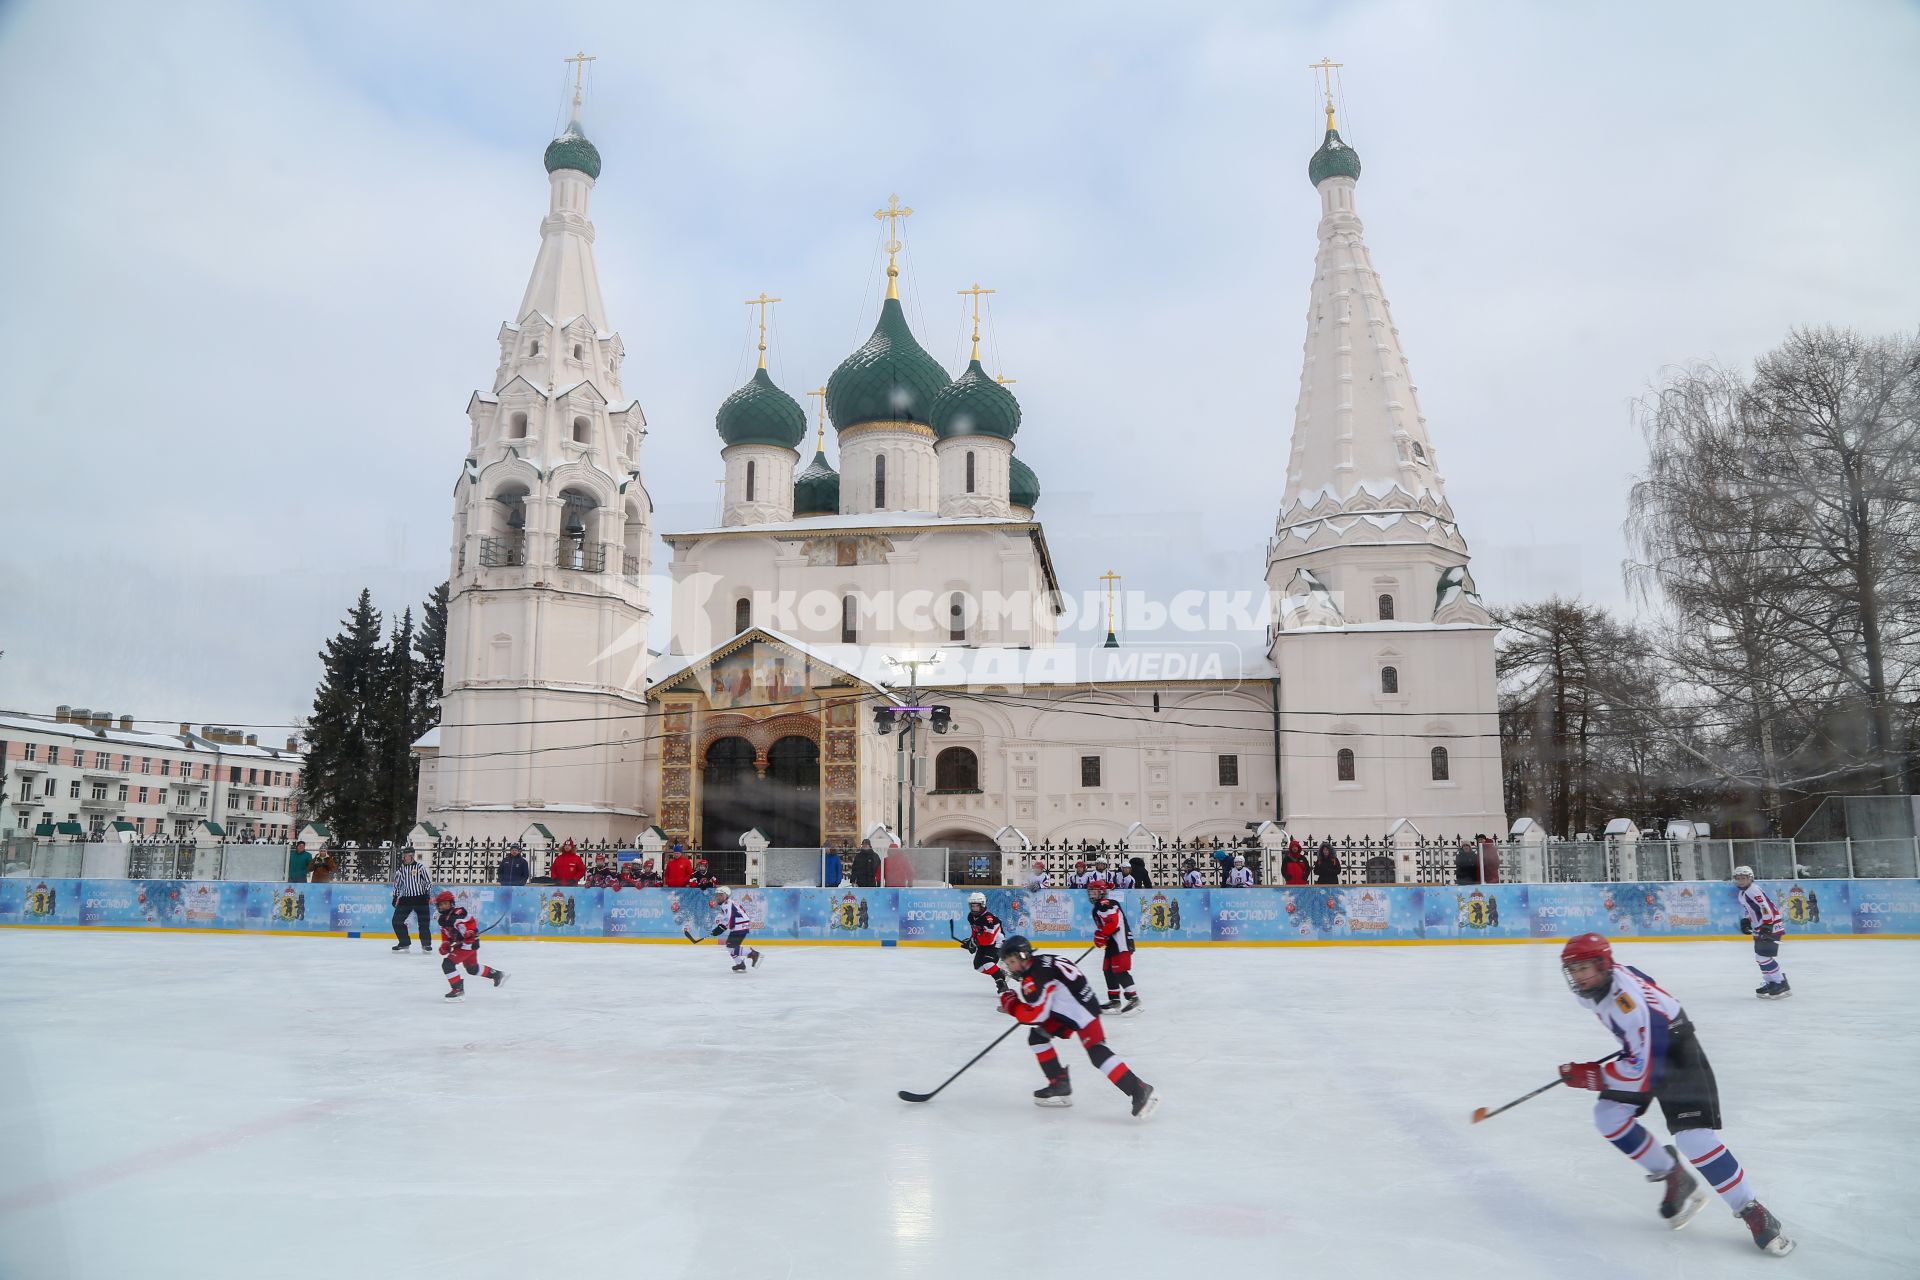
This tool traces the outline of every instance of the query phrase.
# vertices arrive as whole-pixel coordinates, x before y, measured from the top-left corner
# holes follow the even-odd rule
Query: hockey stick
[[[1016,1021],[1013,1026],[1004,1031],[971,1059],[933,1090],[924,1094],[905,1090],[896,1091],[902,1100],[913,1103],[922,1103],[930,1100],[989,1053],[1008,1036],[1027,1024]],[[1090,946],[1074,961],[1076,965],[1095,949]]]
[[[1491,1109],[1484,1107],[1476,1108],[1470,1119],[1470,1123],[1477,1124],[1514,1107],[1564,1083],[1562,1080],[1556,1079],[1505,1104]],[[1623,1055],[1617,1051],[1597,1061],[1602,1063],[1616,1059]]]

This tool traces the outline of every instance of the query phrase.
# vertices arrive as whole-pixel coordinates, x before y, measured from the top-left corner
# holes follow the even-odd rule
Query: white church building
[[[778,846],[853,845],[880,826],[919,846],[974,847],[1234,841],[1265,821],[1302,839],[1504,833],[1492,626],[1472,583],[1468,553],[1354,203],[1361,162],[1328,118],[1307,170],[1322,207],[1293,434],[1264,569],[1273,622],[1232,669],[1149,661],[1127,648],[1073,649],[1057,639],[1061,597],[1040,519],[1040,482],[1018,455],[1019,431],[1073,431],[1073,423],[1024,423],[1017,399],[978,360],[952,375],[918,344],[901,306],[896,221],[890,221],[888,287],[870,338],[831,374],[823,399],[839,466],[830,462],[824,419],[804,470],[809,414],[769,378],[764,362],[716,413],[725,496],[718,525],[663,533],[671,553],[668,651],[649,656],[651,514],[639,456],[646,419],[621,386],[622,345],[601,300],[587,206],[602,160],[582,129],[577,98],[572,123],[545,151],[551,203],[521,306],[501,330],[493,387],[470,400],[471,441],[454,489],[444,724],[420,746],[422,818],[453,839],[516,838],[535,823],[575,840],[629,842],[648,827],[697,849],[735,849],[749,829]]]

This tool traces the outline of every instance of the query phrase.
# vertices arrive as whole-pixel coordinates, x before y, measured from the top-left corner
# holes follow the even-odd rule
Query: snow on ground
[[[960,949],[770,946],[758,972],[731,976],[712,947],[500,942],[483,953],[514,975],[503,989],[471,984],[465,1002],[444,1001],[437,957],[394,955],[378,940],[5,931],[0,942],[0,1274],[8,1277],[325,1276],[446,1270],[463,1276],[933,1277],[1118,1275],[1133,1280],[1214,1275],[1489,1277],[1887,1277],[1920,1275],[1920,1118],[1910,1103],[1920,1039],[1914,992],[1920,941],[1789,939],[1783,954],[1796,997],[1761,1003],[1749,949],[1737,943],[1624,943],[1619,950],[1685,1002],[1720,1077],[1730,1145],[1800,1247],[1788,1260],[1766,1259],[1717,1199],[1682,1233],[1668,1232],[1654,1212],[1659,1192],[1591,1129],[1589,1096],[1557,1090],[1477,1127],[1467,1116],[1553,1078],[1555,1063],[1608,1051],[1607,1036],[1564,990],[1552,946],[1148,949],[1136,968],[1148,1007],[1109,1024],[1112,1043],[1167,1099],[1144,1124],[1070,1045],[1076,1106],[1042,1111],[1029,1101],[1042,1076],[1016,1035],[929,1105],[899,1102],[896,1089],[929,1090],[1008,1024]]]

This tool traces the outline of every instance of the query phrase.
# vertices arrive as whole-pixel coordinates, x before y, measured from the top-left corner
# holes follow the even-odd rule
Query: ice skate
[[[1669,1172],[1663,1175],[1648,1175],[1648,1182],[1664,1183],[1664,1195],[1658,1210],[1671,1229],[1677,1230],[1688,1224],[1704,1206],[1707,1200],[1707,1193],[1699,1184],[1673,1146],[1669,1143],[1665,1149],[1674,1163]]]
[[[1776,1000],[1790,997],[1791,993],[1790,984],[1784,978],[1772,987],[1768,998]]]
[[[445,994],[444,998],[449,999],[459,999],[463,997],[464,993],[464,986],[463,981],[457,979],[452,982],[449,989]]]
[[[1160,1099],[1151,1085],[1142,1082],[1133,1096],[1131,1112],[1134,1117],[1144,1119],[1151,1115],[1160,1104]]]
[[[411,948],[411,942],[400,942],[390,949],[394,952],[401,953],[408,952]]]
[[[1782,1233],[1779,1221],[1756,1200],[1746,1202],[1738,1214],[1752,1232],[1755,1244],[1764,1251],[1776,1256],[1783,1256],[1794,1249],[1794,1242]]]
[[[1071,1085],[1065,1077],[1050,1081],[1045,1087],[1034,1091],[1034,1101],[1037,1106],[1048,1107],[1071,1107]]]
[[[741,961],[736,961],[731,968],[731,972],[738,974],[743,974],[747,972],[747,963],[743,960]]]
[[[752,967],[757,967],[761,959],[761,953],[754,949],[750,949],[748,953],[748,958]]]
[[[1141,1006],[1141,999],[1136,995],[1129,993],[1125,998],[1124,1002],[1119,1011],[1121,1016],[1129,1015],[1138,1011]]]
[[[507,977],[505,973],[496,969],[492,971],[490,975],[493,985],[497,988],[504,983]]]
[[[1100,1007],[1103,1012],[1109,1012],[1119,1010],[1121,1003],[1120,998],[1116,995],[1102,1003]]]
[[[1768,999],[1772,998],[1773,987],[1772,984],[1764,984],[1754,990],[1757,998]]]

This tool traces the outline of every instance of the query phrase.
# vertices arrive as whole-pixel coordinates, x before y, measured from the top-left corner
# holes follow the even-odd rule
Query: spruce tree
[[[381,678],[372,707],[372,721],[377,725],[374,788],[381,838],[401,841],[413,825],[416,785],[411,748],[416,737],[417,665],[414,655],[415,635],[411,609],[407,609],[392,627],[381,670]]]
[[[440,704],[444,678],[449,584],[443,581],[430,595],[424,605],[421,623],[414,648],[417,661],[416,736],[440,724]]]
[[[386,666],[382,643],[382,619],[364,588],[339,631],[319,655],[324,668],[306,733],[308,745],[304,775],[304,792],[313,817],[331,828],[336,839],[376,844],[382,837],[375,783],[379,731],[372,714],[377,705]]]

